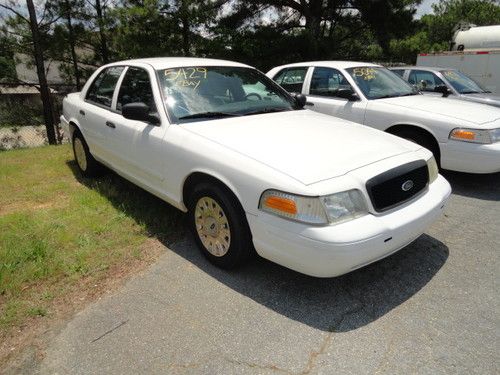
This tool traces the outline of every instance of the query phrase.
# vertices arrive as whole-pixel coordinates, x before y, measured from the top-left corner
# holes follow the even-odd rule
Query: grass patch
[[[149,238],[154,237],[164,241],[173,241],[182,235],[182,215],[177,210],[113,173],[93,180],[82,178],[77,172],[69,145],[0,152],[0,334],[4,334],[14,327],[33,317],[50,316],[53,300],[78,288],[82,279],[98,280],[107,277],[110,269],[131,260],[141,258],[141,248]]]

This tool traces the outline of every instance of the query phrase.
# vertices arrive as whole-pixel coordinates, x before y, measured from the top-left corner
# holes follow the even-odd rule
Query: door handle
[[[306,106],[312,106],[310,107],[314,106],[314,103],[310,102],[306,102],[305,105]]]
[[[79,113],[83,116],[85,116],[85,112],[83,110],[79,110]]]
[[[106,126],[107,126],[114,129],[115,128],[116,128],[115,124],[109,121],[106,121]]]

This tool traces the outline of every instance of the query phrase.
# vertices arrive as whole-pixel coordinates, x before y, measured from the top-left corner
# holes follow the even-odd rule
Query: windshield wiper
[[[484,93],[484,90],[483,92],[477,91],[464,91],[460,93],[463,94],[473,94]]]
[[[180,120],[185,119],[210,118],[223,117],[237,117],[242,116],[241,114],[224,112],[208,111],[210,112],[203,112],[179,117]]]
[[[386,95],[378,97],[376,97],[372,99],[376,99],[391,98],[397,97],[400,95]]]
[[[407,96],[419,95],[417,94],[419,93],[406,93],[408,94],[404,94],[386,95],[374,98],[375,99],[392,98]]]
[[[397,96],[401,97],[406,96],[411,96],[418,95],[418,93],[413,92],[411,93],[404,94],[400,95]]]
[[[272,108],[266,107],[268,108],[261,108],[261,109],[245,113],[244,115],[246,116],[249,115],[260,114],[269,113],[280,112],[290,110],[287,108]]]

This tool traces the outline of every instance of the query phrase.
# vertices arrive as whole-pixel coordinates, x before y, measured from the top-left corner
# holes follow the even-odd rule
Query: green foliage
[[[73,43],[77,52],[82,83],[105,59],[104,54],[113,60],[154,56],[191,56],[223,58],[245,62],[265,70],[278,64],[308,59],[346,59],[413,62],[418,53],[447,49],[455,27],[461,20],[480,25],[500,24],[500,6],[497,0],[442,0],[433,6],[434,13],[415,20],[415,10],[422,0],[339,0],[335,1],[315,0],[304,1],[298,0],[160,0],[44,0],[46,20],[40,24],[45,57],[62,61],[61,72],[68,82],[75,82],[71,51]],[[0,41],[0,52],[4,51],[4,45],[10,45],[9,52],[0,54],[0,70],[4,76],[12,77],[13,69],[11,56],[13,51],[31,54],[31,34],[27,23],[20,17],[13,15],[6,22]]]
[[[14,56],[14,50],[15,40],[9,36],[0,34],[0,82],[4,81],[9,82],[13,82],[16,78],[16,74]]]

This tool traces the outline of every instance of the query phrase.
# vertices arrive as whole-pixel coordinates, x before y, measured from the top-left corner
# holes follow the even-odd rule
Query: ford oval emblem
[[[414,186],[414,182],[411,180],[407,180],[401,185],[401,189],[406,192],[407,191],[411,190]]]

